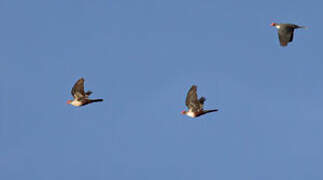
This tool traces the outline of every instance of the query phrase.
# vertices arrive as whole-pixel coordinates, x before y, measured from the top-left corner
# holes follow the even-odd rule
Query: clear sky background
[[[323,35],[322,11],[323,1],[312,1],[206,0],[59,0],[52,1],[34,0],[25,1],[11,0],[1,0],[0,5],[0,165],[0,179],[5,180],[120,180],[128,179],[135,180],[238,180],[286,180],[323,179],[323,113],[323,72],[322,45]],[[198,85],[198,94],[207,97],[205,109],[220,108],[219,112],[192,119],[179,113],[185,109],[185,95],[192,84]],[[67,104],[72,86],[81,77],[85,78],[85,88],[94,92],[91,98],[104,98],[104,102],[77,108]],[[309,26],[306,30],[296,30],[293,42],[286,49],[279,46],[276,29],[270,26],[271,22],[287,22]]]

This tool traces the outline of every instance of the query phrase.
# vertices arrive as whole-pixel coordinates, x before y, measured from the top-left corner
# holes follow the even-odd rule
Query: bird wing
[[[283,46],[287,46],[288,42],[292,42],[293,38],[293,36],[294,28],[291,26],[282,26],[278,31],[279,40],[282,47]]]
[[[186,106],[194,112],[198,112],[201,108],[201,106],[198,100],[197,95],[197,86],[193,85],[188,92],[186,98]]]
[[[79,99],[85,97],[86,95],[84,91],[84,79],[82,78],[80,78],[74,85],[71,91],[72,96],[77,99]]]

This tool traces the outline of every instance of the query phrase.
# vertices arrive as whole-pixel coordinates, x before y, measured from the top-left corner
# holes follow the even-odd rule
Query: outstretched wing
[[[280,30],[279,28],[278,32],[279,39],[281,46],[287,46],[287,44],[293,40],[293,36],[294,30],[296,25],[288,24],[283,24],[285,25],[281,25]]]
[[[199,101],[197,97],[197,86],[193,85],[188,92],[186,98],[186,106],[194,112],[198,112],[201,108],[201,106]]]
[[[82,98],[86,96],[84,90],[84,78],[80,78],[74,85],[71,91],[72,96],[77,99]]]

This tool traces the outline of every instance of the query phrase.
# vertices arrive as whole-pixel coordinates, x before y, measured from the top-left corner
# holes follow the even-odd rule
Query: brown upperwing
[[[84,98],[86,96],[84,90],[84,78],[80,78],[74,85],[71,91],[72,96],[77,99]]]
[[[201,106],[199,100],[198,102],[197,93],[197,86],[195,85],[193,85],[188,92],[186,98],[186,106],[194,112],[199,112],[201,110]]]

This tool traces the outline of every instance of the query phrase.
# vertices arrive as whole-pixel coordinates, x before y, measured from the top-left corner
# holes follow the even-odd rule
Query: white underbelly
[[[191,112],[193,111],[189,111],[185,114],[188,116],[193,118],[196,117],[195,113]]]
[[[81,106],[82,104],[82,102],[80,101],[74,100],[74,102],[73,100],[71,104],[74,106]]]

